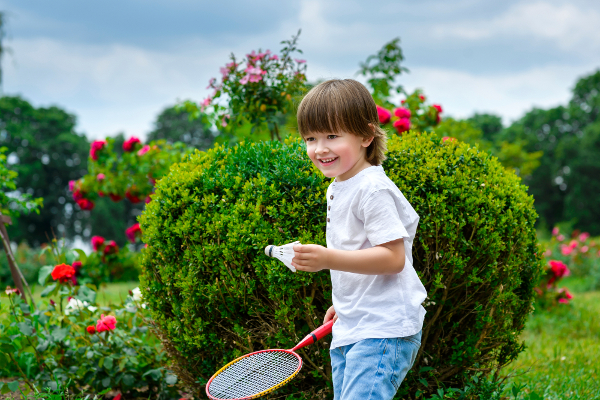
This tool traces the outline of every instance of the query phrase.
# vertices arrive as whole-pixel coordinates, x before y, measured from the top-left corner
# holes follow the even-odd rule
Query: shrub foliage
[[[299,139],[284,143],[270,142],[243,144],[230,148],[217,146],[205,152],[196,152],[172,167],[170,173],[157,183],[155,195],[140,220],[148,248],[143,250],[142,290],[167,349],[175,361],[174,371],[199,395],[210,376],[225,363],[245,353],[266,348],[290,348],[320,323],[332,297],[328,272],[294,274],[278,261],[265,256],[262,249],[269,244],[281,244],[296,240],[325,245],[326,189],[330,181],[313,168]],[[421,352],[397,397],[412,398],[432,392],[441,385],[456,387],[470,380],[472,373],[487,374],[513,360],[522,349],[518,336],[532,308],[534,286],[542,269],[535,236],[533,200],[514,173],[505,170],[495,158],[466,144],[441,140],[430,134],[410,134],[390,139],[388,157],[383,167],[409,200],[421,218],[414,247],[414,265],[429,292]],[[278,392],[299,394],[293,398],[332,398],[328,339],[299,351],[305,362],[300,375]]]

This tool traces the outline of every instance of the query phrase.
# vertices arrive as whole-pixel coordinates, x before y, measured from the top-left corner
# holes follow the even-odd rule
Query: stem
[[[20,373],[23,377],[24,378],[26,383],[30,388],[33,391],[35,391],[34,387],[31,383],[26,375],[22,370],[18,363],[15,359],[12,353],[5,353],[8,354],[11,359],[11,360],[17,367]]]

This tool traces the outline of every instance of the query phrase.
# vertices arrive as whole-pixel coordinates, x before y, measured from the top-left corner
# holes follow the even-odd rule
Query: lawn
[[[522,337],[527,347],[517,360],[504,371],[512,375],[509,382],[528,386],[523,390],[538,393],[540,399],[590,399],[600,399],[600,291],[585,292],[579,291],[586,283],[580,279],[568,278],[561,281],[575,296],[568,305],[562,305],[552,310],[546,311],[536,310],[529,319]]]

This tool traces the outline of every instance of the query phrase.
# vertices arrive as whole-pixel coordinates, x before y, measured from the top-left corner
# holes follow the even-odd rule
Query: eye
[[[307,142],[313,141],[316,140],[312,137],[306,137],[305,140]]]
[[[328,134],[327,139],[334,139],[338,136],[336,135],[329,135]]]

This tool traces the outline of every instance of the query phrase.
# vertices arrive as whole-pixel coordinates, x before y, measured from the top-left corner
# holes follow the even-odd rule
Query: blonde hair
[[[309,91],[300,103],[297,113],[298,126],[300,135],[304,138],[311,133],[328,133],[347,132],[365,138],[374,138],[367,148],[366,160],[373,165],[380,165],[386,158],[385,154],[387,150],[386,144],[387,138],[385,131],[380,127],[376,105],[371,95],[364,85],[352,79],[335,79],[320,83]]]

